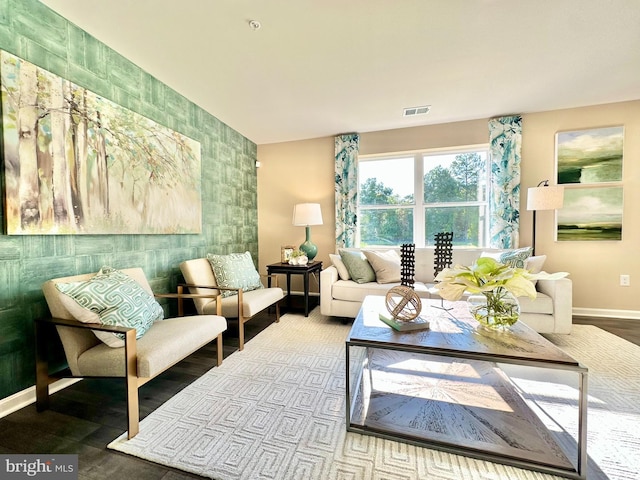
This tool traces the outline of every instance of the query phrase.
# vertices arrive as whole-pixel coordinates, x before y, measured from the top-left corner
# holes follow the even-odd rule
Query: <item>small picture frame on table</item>
[[[289,263],[289,261],[291,257],[292,252],[296,249],[296,247],[292,245],[281,246],[281,263]]]

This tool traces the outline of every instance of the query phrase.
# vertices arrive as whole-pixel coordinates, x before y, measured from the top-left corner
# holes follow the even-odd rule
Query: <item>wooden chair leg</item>
[[[127,377],[127,419],[128,439],[135,437],[139,432],[139,406],[138,391],[137,378],[133,378]]]
[[[221,365],[223,361],[223,340],[222,333],[220,333],[217,337],[217,366]]]
[[[47,327],[39,322],[35,322],[36,357],[36,408],[39,412],[49,408],[49,380],[47,354],[47,347],[44,338],[44,329]]]
[[[182,285],[178,285],[177,289],[178,297],[178,316],[180,317],[184,316],[183,298],[181,295],[184,293]]]
[[[238,318],[239,340],[239,351],[242,351],[244,347],[244,324],[247,319],[244,318],[243,311],[243,290],[239,289],[237,293],[238,311]]]
[[[217,338],[217,366],[220,366],[223,360],[223,335],[224,334],[220,333]],[[222,296],[219,294],[216,298],[216,315],[222,316]]]
[[[139,384],[137,374],[137,360],[136,335],[135,328],[126,332],[125,337],[126,373],[127,405],[127,417],[128,439],[135,437],[139,431],[139,405],[138,388]]]
[[[242,351],[244,347],[244,324],[245,320],[241,317],[238,318],[239,338],[239,350]]]

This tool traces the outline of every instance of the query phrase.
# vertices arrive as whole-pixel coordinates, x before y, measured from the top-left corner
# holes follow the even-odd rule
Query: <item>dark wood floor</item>
[[[595,318],[590,317],[574,316],[573,321],[574,324],[590,324],[595,325],[602,329],[625,339],[630,342],[640,345],[640,325],[638,321],[631,319]]]
[[[47,453],[68,453],[79,454],[79,479],[113,479],[128,478],[138,480],[175,480],[200,477],[106,449],[106,445],[124,432],[126,427],[126,409],[124,381],[115,379],[86,379],[51,396],[51,410],[37,413],[34,404],[0,419],[0,453]],[[215,366],[215,344],[210,344],[140,388],[140,414],[143,418],[203,374]],[[574,323],[593,324],[640,346],[640,329],[634,320],[599,319],[575,316]],[[246,336],[249,340],[273,322],[273,315],[261,314],[246,324]],[[224,358],[237,350],[237,329],[230,321],[230,328],[224,339]]]

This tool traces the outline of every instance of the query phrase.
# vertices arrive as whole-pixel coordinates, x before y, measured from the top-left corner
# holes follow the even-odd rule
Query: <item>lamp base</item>
[[[306,241],[300,245],[299,249],[306,254],[306,255],[308,259],[311,263],[317,254],[317,246],[312,243],[310,243],[312,242],[308,240]]]

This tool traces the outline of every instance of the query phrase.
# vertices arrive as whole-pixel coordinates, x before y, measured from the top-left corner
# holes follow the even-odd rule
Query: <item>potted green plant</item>
[[[470,295],[467,301],[471,315],[486,328],[501,329],[513,325],[519,318],[520,308],[516,297],[525,296],[534,298],[538,295],[533,281],[539,279],[554,279],[566,276],[567,272],[560,272],[552,274],[544,272],[534,274],[523,268],[513,267],[507,264],[503,264],[490,257],[480,257],[470,266],[463,266],[457,265],[452,268],[445,268],[435,278],[435,287],[439,292],[440,296],[446,300],[456,301],[462,298],[465,293]]]
[[[290,257],[289,264],[294,265],[306,265],[308,262],[308,258],[306,255],[306,253],[298,249],[297,249],[292,252]]]

